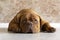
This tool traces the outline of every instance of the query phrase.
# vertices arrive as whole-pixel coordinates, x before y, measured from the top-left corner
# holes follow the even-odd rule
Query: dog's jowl
[[[17,14],[11,21],[9,24],[8,30],[9,32],[22,33],[32,33],[45,32],[55,32],[55,28],[51,27],[48,22],[42,19],[38,14],[38,13],[31,9],[24,9],[19,12]]]

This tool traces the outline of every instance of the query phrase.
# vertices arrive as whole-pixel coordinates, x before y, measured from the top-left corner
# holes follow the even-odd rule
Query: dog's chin
[[[38,29],[36,28],[36,25],[27,25],[25,24],[25,25],[23,25],[24,29],[22,28],[24,30],[25,33],[37,33],[41,31],[38,31]],[[22,25],[21,25],[22,26]],[[24,30],[25,29],[25,30]]]

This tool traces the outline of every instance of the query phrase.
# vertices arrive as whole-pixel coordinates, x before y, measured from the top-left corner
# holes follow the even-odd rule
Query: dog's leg
[[[48,24],[50,23],[44,23],[46,24],[42,25],[41,30],[41,32],[47,32],[52,33],[50,32],[55,32],[55,28],[52,27]]]

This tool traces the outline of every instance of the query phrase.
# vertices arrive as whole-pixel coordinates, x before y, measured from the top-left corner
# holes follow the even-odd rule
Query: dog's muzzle
[[[27,25],[28,29],[25,31],[28,33],[32,33],[33,32],[32,27],[33,27],[33,23],[32,22],[28,22]]]
[[[27,24],[28,28],[26,31],[28,33],[36,33],[38,31],[35,31],[35,26],[32,22],[28,22]]]

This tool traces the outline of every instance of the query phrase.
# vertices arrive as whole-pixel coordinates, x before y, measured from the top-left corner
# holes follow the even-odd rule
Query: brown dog
[[[51,27],[48,22],[47,22],[40,17],[34,10],[30,9],[24,9],[20,11],[12,20],[9,24],[8,31],[19,33],[31,33],[44,32],[55,32],[55,28]]]

